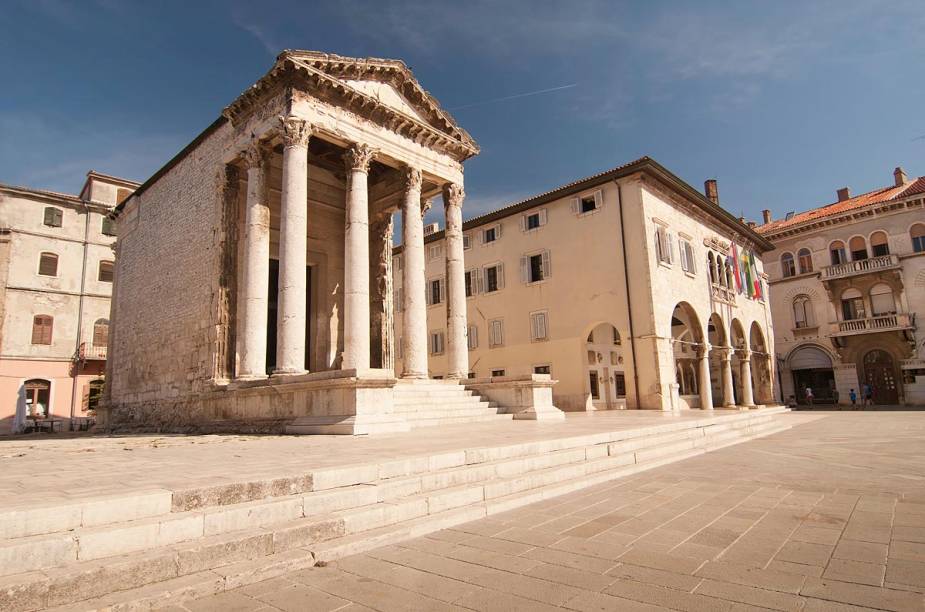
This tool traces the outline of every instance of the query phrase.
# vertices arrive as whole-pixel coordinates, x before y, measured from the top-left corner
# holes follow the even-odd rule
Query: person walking
[[[813,406],[814,395],[813,397],[813,392],[811,387],[807,386],[805,390],[805,398],[811,410]]]
[[[868,406],[872,406],[872,394],[873,396],[872,388],[869,384],[865,383],[862,389],[863,393],[863,406],[867,407]]]
[[[849,393],[849,397],[851,402],[851,410],[855,410],[856,408],[857,395],[854,389],[852,388]]]

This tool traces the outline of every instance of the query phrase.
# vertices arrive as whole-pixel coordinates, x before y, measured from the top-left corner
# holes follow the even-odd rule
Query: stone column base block
[[[514,420],[565,420],[565,413],[553,404],[552,388],[557,382],[547,374],[529,374],[520,376],[493,377],[477,379],[467,379],[464,384],[466,388],[499,405],[505,414],[513,414]]]

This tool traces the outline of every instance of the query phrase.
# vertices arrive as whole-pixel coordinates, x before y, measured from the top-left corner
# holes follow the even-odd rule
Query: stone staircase
[[[395,459],[379,463],[327,468],[296,475],[275,475],[259,481],[222,483],[203,488],[130,492],[114,497],[89,497],[43,507],[6,505],[0,509],[0,610],[28,611],[48,608],[66,610],[148,610],[226,590],[505,511],[790,428],[780,415],[788,410],[777,408],[696,419],[683,419],[652,426]]]
[[[498,404],[483,399],[454,380],[418,379],[399,379],[394,388],[394,412],[405,417],[412,428],[429,426],[497,420],[511,420],[513,415],[499,413]]]

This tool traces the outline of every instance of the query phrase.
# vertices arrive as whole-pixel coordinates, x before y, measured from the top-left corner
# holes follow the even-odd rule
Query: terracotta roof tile
[[[840,214],[855,209],[908,197],[913,195],[925,193],[925,177],[919,177],[901,186],[893,186],[879,189],[844,200],[797,214],[789,219],[781,219],[756,227],[756,231],[761,234],[768,234],[792,226]]]

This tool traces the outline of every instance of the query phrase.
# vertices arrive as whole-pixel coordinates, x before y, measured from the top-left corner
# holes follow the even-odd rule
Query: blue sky
[[[88,168],[143,181],[207,126],[234,97],[267,71],[281,48],[307,48],[349,55],[400,58],[482,146],[482,154],[466,163],[467,217],[649,154],[700,190],[705,178],[718,178],[721,201],[731,212],[757,219],[764,207],[778,215],[834,201],[836,189],[849,184],[855,194],[891,183],[893,167],[902,164],[910,175],[925,175],[925,14],[920,0],[791,2],[547,1],[425,1],[247,2],[83,0],[0,0],[0,76],[0,182],[76,193]],[[549,89],[556,90],[505,100],[496,99]]]

